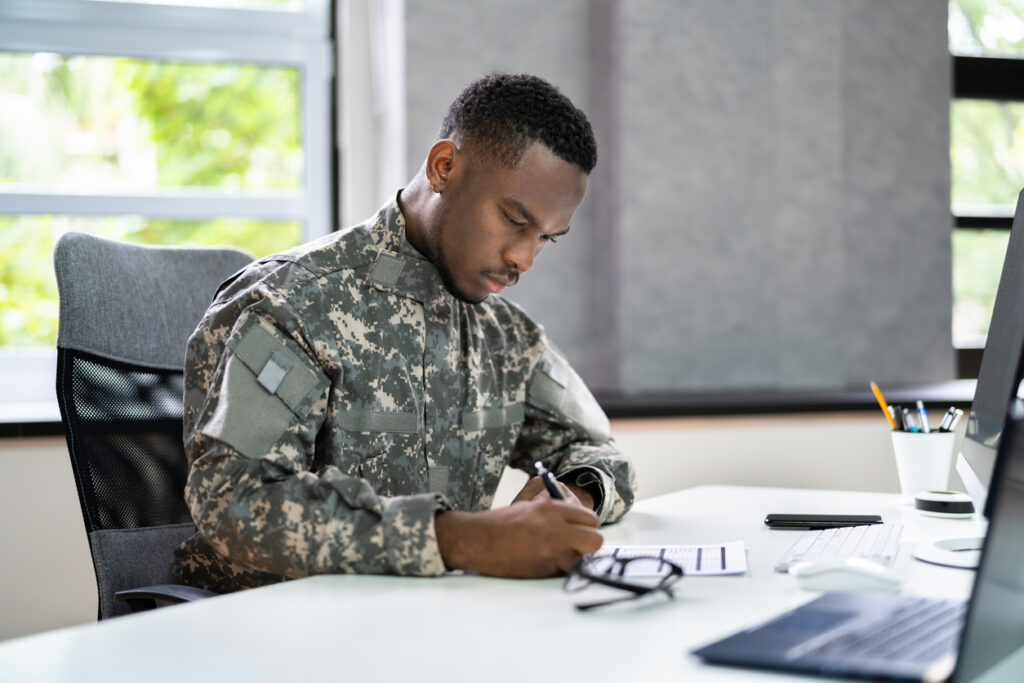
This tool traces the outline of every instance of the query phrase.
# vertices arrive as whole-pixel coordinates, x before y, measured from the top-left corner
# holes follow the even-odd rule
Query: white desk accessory
[[[789,568],[788,573],[795,578],[802,589],[821,592],[842,591],[898,591],[903,582],[899,575],[887,567],[860,557],[833,557],[798,563]]]

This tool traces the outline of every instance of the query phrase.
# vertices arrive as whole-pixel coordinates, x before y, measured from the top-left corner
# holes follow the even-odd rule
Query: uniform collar
[[[406,235],[406,222],[398,204],[397,194],[379,210],[374,226],[374,242],[381,246],[365,280],[366,286],[412,298],[431,308],[451,306],[453,297],[447,291],[436,268],[408,242]]]

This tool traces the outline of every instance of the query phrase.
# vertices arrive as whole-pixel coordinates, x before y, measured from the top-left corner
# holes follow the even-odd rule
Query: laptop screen
[[[1024,646],[1024,403],[1016,399],[1011,405],[989,494],[990,523],[968,613],[954,680],[961,682],[972,681],[1005,657]]]

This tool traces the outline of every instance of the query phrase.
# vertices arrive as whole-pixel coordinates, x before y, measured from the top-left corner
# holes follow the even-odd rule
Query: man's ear
[[[429,151],[426,163],[426,177],[435,192],[441,192],[448,181],[450,175],[455,167],[458,149],[453,141],[449,139],[443,139],[434,143]]]

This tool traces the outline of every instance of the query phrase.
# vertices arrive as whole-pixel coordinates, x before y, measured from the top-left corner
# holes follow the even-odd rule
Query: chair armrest
[[[161,602],[172,604],[195,601],[218,595],[219,594],[206,590],[184,585],[170,584],[160,584],[118,591],[113,595],[116,599],[128,601],[137,606],[146,609],[141,601],[148,600],[153,602],[152,607]]]

